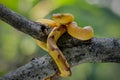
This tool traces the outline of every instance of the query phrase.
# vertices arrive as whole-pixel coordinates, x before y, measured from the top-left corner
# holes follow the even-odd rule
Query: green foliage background
[[[52,14],[57,13],[71,13],[75,16],[75,20],[81,28],[82,27],[89,25],[93,27],[95,32],[95,37],[112,37],[119,38],[120,36],[120,17],[112,12],[110,8],[96,5],[92,5],[87,3],[88,0],[0,0],[0,4],[3,4],[14,11],[24,16],[29,19],[33,20],[34,21],[40,18],[52,18]],[[40,57],[48,53],[45,51],[44,51],[36,45],[31,37],[27,35],[16,30],[6,23],[2,21],[0,21],[0,76],[1,76],[12,70],[14,70],[19,67],[27,63],[31,59],[35,57]],[[120,80],[120,66],[119,64],[111,63],[84,63],[72,68],[73,75],[69,78],[62,79],[65,80]],[[108,0],[108,4],[110,1],[112,0]]]

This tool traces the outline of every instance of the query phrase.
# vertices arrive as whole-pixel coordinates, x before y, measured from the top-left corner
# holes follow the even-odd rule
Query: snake
[[[56,13],[58,14],[53,14],[53,18],[51,19],[40,19],[35,22],[41,23],[47,25],[51,28],[52,28],[52,29],[47,38],[47,41],[45,42],[35,39],[35,41],[38,45],[39,46],[43,49],[48,52],[51,57],[52,57],[56,64],[59,70],[58,74],[62,77],[66,77],[71,76],[72,72],[71,71],[70,66],[62,52],[57,45],[57,42],[60,37],[66,32],[73,37],[80,40],[85,41],[90,39],[93,38],[94,32],[93,33],[93,28],[89,26],[83,27],[83,28],[78,26],[76,22],[74,20],[74,16],[72,14],[68,13]],[[51,77],[49,77],[44,80],[51,80]]]

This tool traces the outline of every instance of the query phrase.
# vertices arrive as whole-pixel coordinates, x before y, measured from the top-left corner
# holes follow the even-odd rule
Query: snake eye
[[[70,23],[74,20],[74,18],[72,14],[66,13],[62,14],[58,13],[59,14],[55,14],[53,15],[53,19],[54,21],[64,25]]]

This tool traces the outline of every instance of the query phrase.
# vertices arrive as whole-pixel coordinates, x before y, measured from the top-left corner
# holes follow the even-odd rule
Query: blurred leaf
[[[61,6],[67,5],[71,5],[75,3],[77,1],[75,0],[50,0],[53,1],[55,5],[60,7]]]
[[[6,26],[6,22],[5,24],[1,24],[0,33],[0,38],[1,36],[0,43],[1,41],[0,45],[1,43],[0,49],[1,47],[2,57],[3,58],[5,58],[7,60],[11,60],[15,58],[17,51],[18,53],[18,49],[17,45],[18,47],[19,36],[14,29],[7,25]]]
[[[32,7],[36,5],[39,1],[42,1],[40,0],[0,0],[0,4],[2,4],[16,12],[18,12],[18,13],[23,15],[27,17],[28,17],[28,13],[30,9],[31,10]]]
[[[33,6],[34,6],[42,0],[32,0]]]
[[[36,48],[36,45],[34,41],[33,43],[33,39],[32,41],[31,37],[27,37],[25,34],[25,37],[21,40],[20,47],[21,50],[23,54],[27,55],[31,55],[35,52]]]
[[[0,0],[0,4],[2,4],[6,6],[15,11],[18,11],[19,0]]]

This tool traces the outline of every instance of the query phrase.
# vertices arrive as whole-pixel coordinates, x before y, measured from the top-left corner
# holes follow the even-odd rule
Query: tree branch
[[[71,36],[66,33],[58,40],[58,45],[62,52],[63,52],[71,67],[75,66],[81,63],[90,62],[94,63],[97,62],[109,62],[120,63],[120,39],[108,38],[94,38],[88,41],[81,41],[71,37]],[[49,55],[46,55],[41,58],[36,58],[32,60],[27,64],[12,72],[11,72],[0,78],[0,80],[41,80],[51,75],[55,74],[58,69],[56,65],[52,59]],[[35,22],[30,21],[24,18],[12,11],[8,9],[2,5],[0,5],[0,19],[6,22],[14,27],[19,30],[27,34],[31,35],[31,36],[40,40],[45,41],[47,36],[48,35],[50,30],[47,26],[43,24],[39,24]],[[57,80],[59,76],[56,76]]]
[[[38,23],[28,20],[22,16],[18,14],[7,8],[1,4],[0,5],[0,19],[11,25],[13,27],[20,31],[25,33],[33,37],[42,41],[46,41],[47,36],[49,33],[51,29],[46,25],[42,24],[43,23]]]

